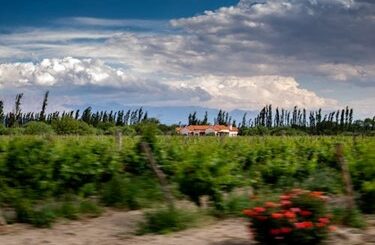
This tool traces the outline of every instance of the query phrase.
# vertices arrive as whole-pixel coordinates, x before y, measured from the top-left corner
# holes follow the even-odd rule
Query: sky
[[[50,90],[49,111],[81,108],[90,105],[95,109],[123,109],[144,106],[154,115],[167,122],[183,120],[187,111],[196,110],[201,112],[222,109],[235,112],[256,111],[267,104],[291,109],[294,105],[312,110],[322,108],[326,111],[333,111],[348,105],[353,108],[357,117],[371,117],[375,115],[375,1],[371,0],[149,0],[32,0],[0,0],[0,100],[5,100],[6,110],[12,110],[14,97],[18,93],[24,93],[24,111],[40,110],[44,92]]]

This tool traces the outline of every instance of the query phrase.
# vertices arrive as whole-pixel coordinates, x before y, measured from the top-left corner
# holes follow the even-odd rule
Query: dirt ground
[[[142,213],[139,211],[123,212],[115,211],[107,211],[105,214],[97,218],[77,221],[69,221],[57,223],[50,229],[39,229],[26,225],[18,224],[7,226],[6,230],[0,235],[0,245],[38,245],[42,244],[55,245],[131,245],[183,245],[187,244],[196,245],[244,245],[251,244],[249,241],[249,235],[246,229],[246,222],[241,219],[230,219],[213,223],[209,225],[166,235],[153,235],[135,236],[134,233],[138,221],[142,219]]]
[[[251,241],[250,235],[246,228],[246,221],[240,218],[217,221],[209,221],[203,226],[165,235],[150,235],[138,236],[134,235],[137,224],[142,218],[142,211],[123,212],[110,210],[104,213],[101,217],[76,221],[63,221],[56,224],[50,229],[42,229],[34,228],[28,225],[18,224],[5,226],[0,226],[0,244],[3,245],[75,245],[245,245],[256,244]],[[334,233],[326,244],[352,245],[375,244],[375,215],[367,218],[369,226],[367,229],[363,230],[341,227]]]

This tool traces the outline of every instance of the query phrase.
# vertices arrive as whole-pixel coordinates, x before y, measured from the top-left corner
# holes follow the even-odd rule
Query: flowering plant
[[[326,238],[329,231],[335,228],[331,224],[331,216],[327,213],[326,204],[327,197],[321,192],[315,192],[297,189],[295,189],[280,196],[280,200],[278,203],[272,202],[266,202],[264,205],[255,207],[251,209],[247,209],[243,211],[244,215],[250,219],[250,229],[253,234],[255,239],[262,244],[275,244],[279,245],[284,244],[297,244],[301,245],[308,244],[318,244]]]

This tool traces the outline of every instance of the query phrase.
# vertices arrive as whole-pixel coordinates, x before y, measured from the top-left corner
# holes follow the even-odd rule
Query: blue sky
[[[7,110],[12,110],[12,101],[16,93],[25,92],[24,110],[39,110],[44,91],[49,90],[51,95],[50,110],[67,110],[92,105],[96,108],[111,107],[115,109],[144,106],[167,123],[185,119],[186,110],[214,111],[220,108],[230,111],[255,111],[267,104],[287,108],[295,105],[313,110],[320,107],[327,111],[334,110],[348,105],[354,107],[357,117],[374,116],[375,94],[375,35],[375,2],[368,0],[265,0],[261,1],[245,0],[145,0],[141,1],[111,0],[59,0],[9,1],[1,0],[0,19],[0,100],[5,100]]]
[[[114,19],[162,19],[167,20],[176,18],[189,17],[197,14],[202,13],[206,10],[214,10],[220,7],[233,5],[237,4],[238,0],[144,0],[140,1],[134,0],[54,0],[50,1],[46,0],[11,0],[2,0],[0,12],[0,22],[2,27],[17,26],[27,26],[31,25],[38,26],[43,26],[47,23],[53,21],[57,18],[80,16]]]

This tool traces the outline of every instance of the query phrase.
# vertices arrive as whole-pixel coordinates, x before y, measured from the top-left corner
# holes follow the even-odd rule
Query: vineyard
[[[37,226],[48,226],[59,217],[76,218],[83,214],[98,216],[103,206],[111,206],[129,209],[139,209],[151,206],[164,200],[158,181],[149,167],[148,162],[140,146],[141,141],[149,142],[152,153],[157,163],[166,175],[175,199],[188,199],[201,206],[201,196],[208,196],[216,213],[229,213],[233,211],[224,197],[236,188],[252,187],[255,193],[259,193],[271,190],[275,193],[288,189],[297,187],[313,190],[324,191],[333,195],[343,194],[343,187],[340,171],[335,154],[335,143],[344,143],[344,156],[349,165],[358,204],[362,212],[375,213],[375,139],[370,137],[242,137],[234,139],[228,138],[205,137],[191,138],[167,136],[156,137],[147,133],[140,137],[124,137],[122,145],[118,145],[113,137],[105,136],[45,136],[0,137],[0,203],[4,210],[14,209],[16,214],[13,219],[8,217],[8,222],[22,222],[31,223]]]

